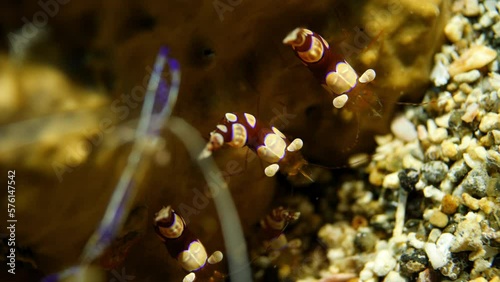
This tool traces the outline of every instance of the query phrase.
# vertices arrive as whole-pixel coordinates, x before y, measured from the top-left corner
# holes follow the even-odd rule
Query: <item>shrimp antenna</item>
[[[302,175],[306,178],[312,183],[314,183],[314,180],[303,170],[301,169],[303,168],[299,168],[298,170],[301,174]]]
[[[403,105],[418,106],[432,104],[438,103],[438,99],[433,99],[433,100],[425,102],[418,103],[404,102],[396,102],[397,105]]]
[[[314,166],[330,170],[339,169],[352,169],[359,165],[361,165],[368,162],[370,156],[367,156],[360,159],[358,159],[360,156],[367,155],[369,154],[367,154],[361,153],[363,154],[356,154],[350,157],[348,161],[348,164],[337,166],[326,166],[318,164],[312,163],[307,164],[313,166]],[[356,158],[357,160],[352,160]]]
[[[348,146],[345,147],[340,151],[344,153],[349,152],[355,147],[358,145],[360,134],[361,127],[360,122],[361,124],[360,118],[358,114],[355,114],[356,126],[356,134],[352,143]]]

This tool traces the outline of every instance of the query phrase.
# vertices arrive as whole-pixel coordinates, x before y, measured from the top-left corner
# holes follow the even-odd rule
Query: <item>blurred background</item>
[[[0,166],[5,176],[7,170],[16,170],[16,219],[17,273],[14,280],[6,274],[4,262],[1,268],[1,281],[34,281],[75,264],[86,242],[99,222],[126,163],[141,107],[144,90],[160,46],[168,46],[171,56],[180,62],[182,78],[178,102],[173,113],[196,127],[205,139],[226,112],[247,112],[266,122],[272,122],[288,136],[304,139],[303,156],[312,163],[333,167],[344,166],[349,155],[359,152],[371,153],[374,146],[373,135],[387,133],[389,121],[397,108],[396,100],[417,101],[427,86],[434,52],[441,47],[443,25],[448,18],[448,1],[428,0],[415,3],[408,0],[313,1],[288,1],[282,3],[265,1],[191,1],[173,0],[121,1],[42,0],[38,1],[3,1],[0,18]],[[193,206],[194,190],[206,191],[205,181],[180,141],[166,129],[160,133],[163,141],[139,168],[134,179],[138,193],[125,225],[111,252],[112,261],[96,261],[95,265],[108,268],[104,280],[117,279],[115,275],[123,270],[137,281],[181,281],[185,273],[166,251],[152,229],[153,215],[163,206]],[[246,150],[225,149],[214,154],[220,168],[224,171],[243,226],[250,252],[260,249],[258,221],[272,209],[280,205],[292,206],[304,213],[294,235],[303,239],[303,253],[284,262],[291,268],[308,259],[308,251],[316,247],[315,235],[321,223],[329,220],[322,210],[321,198],[346,170],[322,170],[315,174],[317,181],[312,184],[288,182],[284,176],[268,178],[263,175],[263,165]],[[282,41],[289,32],[300,25],[320,34],[344,55],[359,73],[371,67],[378,73],[372,88],[382,103],[381,116],[375,117],[364,111],[348,113],[332,110],[331,97]],[[224,249],[220,227],[213,203],[199,210],[184,209],[192,231],[203,241],[209,253]],[[285,280],[294,281],[300,273],[277,273],[272,268],[259,276],[266,281]],[[2,228],[3,249],[6,253],[7,232]],[[6,207],[7,197],[2,187],[1,198],[2,206]],[[6,221],[7,212],[1,212],[2,227]]]

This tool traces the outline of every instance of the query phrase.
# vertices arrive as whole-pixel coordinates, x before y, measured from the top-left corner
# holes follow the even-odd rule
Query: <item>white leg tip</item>
[[[223,259],[223,256],[222,252],[218,251],[216,251],[208,258],[207,262],[210,264],[215,264],[219,262]]]
[[[292,152],[300,150],[303,146],[303,142],[300,138],[296,138],[288,145],[287,150],[290,152]]]
[[[200,160],[207,158],[210,156],[211,156],[212,152],[209,148],[209,144],[207,144],[207,145],[202,151],[199,155],[198,158]]]
[[[296,28],[287,35],[283,40],[283,44],[287,45],[291,45],[297,41],[298,41],[298,37],[301,30],[301,28]]]
[[[265,171],[265,175],[269,177],[273,177],[279,169],[279,165],[277,164],[272,164],[267,167],[266,166],[264,173]]]
[[[348,99],[348,95],[347,94],[343,94],[333,99],[333,104],[335,108],[339,109],[343,107],[347,103]]]
[[[196,277],[195,273],[190,273],[188,274],[184,277],[183,282],[191,282],[195,281]]]
[[[376,72],[372,69],[368,69],[359,77],[358,81],[361,83],[368,83],[374,80],[376,76]]]

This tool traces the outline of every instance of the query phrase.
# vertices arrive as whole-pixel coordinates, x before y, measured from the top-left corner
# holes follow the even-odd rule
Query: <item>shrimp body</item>
[[[291,46],[297,56],[311,71],[317,78],[325,89],[332,94],[336,96],[333,100],[333,105],[337,108],[342,108],[347,102],[349,98],[348,93],[356,89],[358,83],[365,84],[374,80],[376,74],[373,69],[368,69],[359,77],[357,73],[341,54],[333,53],[330,49],[328,42],[318,34],[305,28],[296,28],[285,37],[283,43]]]
[[[260,159],[270,164],[265,169],[265,174],[270,177],[274,176],[278,170],[289,175],[295,175],[301,172],[301,168],[307,163],[299,152],[303,145],[302,139],[297,138],[290,142],[283,133],[274,127],[270,127],[258,121],[253,115],[246,113],[226,113],[221,122],[217,125],[216,130],[210,133],[210,140],[199,158],[202,158],[209,156],[214,151],[226,144],[232,147],[239,148],[246,146],[256,152]]]
[[[271,240],[276,238],[283,234],[283,231],[286,225],[297,220],[300,216],[300,212],[293,212],[286,209],[280,206],[280,207],[274,209],[264,218],[260,222],[261,227],[266,235],[266,240]]]
[[[264,245],[269,253],[270,251],[270,257],[275,258],[279,255],[281,251],[287,248],[294,250],[298,250],[302,244],[300,239],[293,239],[290,242],[284,233],[284,230],[288,224],[297,221],[300,216],[300,212],[293,212],[281,207],[279,207],[274,209],[260,221],[260,223],[263,233]]]
[[[171,256],[177,260],[184,270],[189,273],[184,278],[183,282],[190,282],[196,280],[196,272],[203,270],[209,264],[216,264],[222,260],[223,254],[219,251],[215,252],[209,257],[204,246],[199,239],[194,236],[187,227],[184,219],[169,206],[163,208],[155,215],[154,224],[155,231],[166,247]],[[210,276],[211,281],[216,281],[215,277],[221,276],[220,272],[214,271]]]

